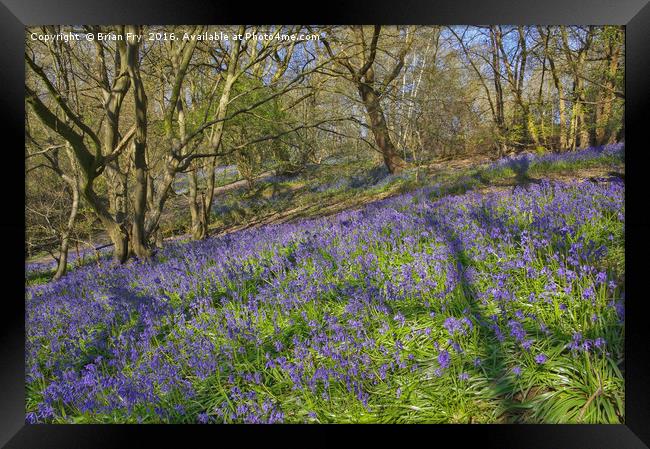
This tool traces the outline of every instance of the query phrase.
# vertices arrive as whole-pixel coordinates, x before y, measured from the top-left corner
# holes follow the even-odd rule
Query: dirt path
[[[423,166],[424,169],[431,172],[455,172],[471,168],[475,168],[481,165],[490,163],[494,161],[490,157],[483,155],[476,155],[461,159],[457,159],[443,160]]]
[[[539,177],[528,177],[527,181],[523,185],[539,183],[543,180],[566,183],[576,181],[582,182],[586,181],[599,182],[605,183],[624,179],[624,174],[609,168],[588,168],[584,169],[573,170],[569,173],[552,173]],[[522,184],[517,176],[503,179],[494,182],[489,185],[478,187],[471,190],[482,193],[487,193],[507,190],[511,190],[515,187]]]
[[[300,207],[267,215],[259,219],[240,225],[217,231],[210,236],[214,237],[220,236],[243,230],[270,224],[278,224],[306,218],[315,218],[332,215],[347,210],[353,210],[358,209],[370,203],[403,193],[397,189],[375,195],[369,195],[348,199],[330,204],[320,204]],[[544,180],[563,182],[580,181],[608,182],[621,177],[607,168],[586,169],[574,170],[570,174],[554,173],[539,177],[528,177],[528,184],[538,183]],[[484,193],[512,190],[516,185],[521,185],[517,176],[497,181],[490,185],[474,188],[468,190]],[[464,170],[466,166],[461,163],[453,167],[444,174],[448,174],[452,171]]]
[[[211,234],[210,237],[216,237],[247,229],[259,227],[264,225],[285,223],[301,219],[308,219],[329,216],[347,210],[356,210],[370,203],[378,201],[401,193],[397,191],[390,191],[375,195],[360,196],[329,204],[320,204],[298,207],[285,211],[269,214],[257,220],[251,221],[244,224],[217,231]]]
[[[247,186],[249,182],[245,179],[243,179],[221,186],[215,187],[214,192],[215,196],[226,192],[232,190]],[[264,182],[276,175],[274,170],[271,170],[261,174],[254,178],[254,182]]]

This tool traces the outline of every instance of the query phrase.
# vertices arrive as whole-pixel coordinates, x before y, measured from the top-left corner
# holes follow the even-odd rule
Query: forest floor
[[[244,223],[220,229],[213,229],[213,236],[218,236],[245,229],[264,225],[285,223],[293,220],[322,217],[335,214],[345,210],[352,210],[360,208],[372,202],[379,201],[404,192],[404,189],[394,188],[383,191],[369,194],[361,192],[355,197],[327,203],[301,206],[280,211],[271,212],[266,215],[249,220]],[[490,184],[484,185],[471,189],[483,193],[510,190],[516,186],[538,183],[544,180],[562,182],[579,181],[606,181],[612,178],[618,178],[617,173],[609,168],[600,167],[594,168],[578,169],[569,173],[550,173],[545,176],[527,178],[527,182],[521,182],[517,175],[497,180]],[[431,175],[430,179],[435,180],[438,176],[443,177],[453,172],[460,172],[463,168],[452,169],[443,174]],[[190,235],[183,235],[175,239],[187,239]]]
[[[559,155],[538,156],[526,155],[476,165],[459,161],[388,175],[377,167],[341,175],[341,165],[328,166],[293,177],[268,176],[251,186],[221,189],[212,237],[201,241],[169,241],[146,263],[135,259],[117,267],[110,259],[110,247],[101,258],[74,261],[64,278],[51,282],[44,266],[26,265],[26,421],[56,423],[207,423],[212,422],[365,423],[624,423],[625,212],[624,147],[618,145]],[[248,207],[248,214],[232,215]]]
[[[221,235],[249,228],[270,224],[278,224],[300,219],[313,218],[335,214],[348,209],[357,209],[371,202],[382,200],[423,186],[437,184],[441,190],[458,193],[468,190],[487,192],[510,189],[516,186],[538,183],[543,180],[564,182],[589,180],[596,181],[606,181],[610,178],[623,177],[624,165],[604,163],[585,167],[580,166],[563,168],[555,167],[540,171],[533,175],[514,173],[506,173],[493,179],[482,179],[476,175],[481,173],[481,167],[487,167],[491,160],[483,155],[433,163],[418,168],[417,179],[414,172],[410,172],[406,182],[393,182],[380,189],[369,187],[365,189],[355,189],[353,196],[341,191],[339,195],[325,195],[312,202],[304,201],[302,197],[308,193],[304,182],[295,182],[290,187],[291,193],[282,204],[260,211],[251,217],[244,215],[240,223],[236,222],[224,223],[217,220],[211,225],[212,235]],[[215,189],[215,203],[229,199],[223,194],[234,189],[222,187],[219,192]],[[467,185],[468,174],[480,180],[479,184],[472,183]],[[263,183],[268,179],[268,175],[258,178],[258,182]],[[257,190],[263,192],[268,187],[263,184]],[[187,239],[189,235],[183,235],[176,238]],[[246,202],[242,201],[242,207],[246,208]],[[240,184],[236,187],[240,188],[245,184]],[[181,210],[184,205],[179,204]]]
[[[342,164],[292,177],[270,176],[254,185],[220,190],[212,237],[198,242],[169,241],[146,263],[136,260],[116,267],[106,255],[82,266],[74,266],[64,278],[50,283],[42,268],[26,265],[26,418],[29,422],[104,423],[282,422],[295,423],[619,423],[624,421],[625,212],[624,149],[621,145],[560,155],[518,157],[479,164],[456,161],[391,175],[372,167],[341,175]]]
[[[217,185],[214,190],[213,217],[210,229],[210,236],[218,236],[250,228],[336,214],[346,209],[357,209],[369,203],[427,186],[434,186],[448,194],[458,194],[470,190],[485,192],[497,191],[547,180],[564,182],[589,180],[606,181],[611,177],[624,177],[624,164],[622,158],[596,157],[567,163],[562,161],[541,164],[495,168],[495,161],[486,155],[479,154],[451,159],[442,159],[410,169],[399,175],[390,175],[385,169],[365,160],[353,160],[338,165],[322,164],[309,166],[304,172],[294,176],[279,176],[271,169],[258,174],[253,183],[221,168],[223,175],[217,177]],[[191,238],[186,231],[189,226],[188,198],[182,188],[169,199],[161,220],[165,241],[185,241]],[[80,253],[92,253],[111,245],[107,237],[102,231],[93,236],[93,241],[72,250],[71,255],[78,249]],[[31,264],[46,264],[54,261],[50,254],[42,254],[25,261]],[[515,158],[527,157],[526,153]]]

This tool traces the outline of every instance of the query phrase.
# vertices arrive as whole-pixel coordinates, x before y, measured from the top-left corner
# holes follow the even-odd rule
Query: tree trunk
[[[191,218],[192,222],[191,227],[191,232],[193,240],[200,240],[208,237],[209,226],[211,219],[211,210],[214,196],[215,182],[215,178],[216,158],[211,158],[207,165],[205,176],[205,189],[201,192],[199,191],[196,171],[191,172],[188,179],[189,185],[190,206]]]
[[[495,89],[495,121],[497,132],[497,146],[499,153],[499,157],[505,156],[508,151],[507,134],[507,130],[505,122],[503,91],[501,81],[502,76],[500,67],[499,52],[500,31],[496,26],[492,26],[490,35],[491,39],[492,66],[494,74],[493,80]]]
[[[109,83],[108,72],[104,62],[104,46],[97,40],[93,40],[97,50],[96,66],[98,74],[103,78],[102,90],[104,115],[105,119],[102,127],[102,153],[106,155],[111,154],[118,143],[119,137],[119,123],[123,101],[131,85],[131,79],[128,75],[128,48],[123,41],[118,41],[117,50],[119,57],[119,72],[115,77],[112,83]],[[126,228],[127,212],[127,176],[120,168],[119,162],[115,160],[107,165],[105,169],[109,188],[108,196],[109,204],[109,209],[118,225]],[[120,28],[121,34],[125,31]]]
[[[587,126],[587,121],[585,111],[584,98],[582,83],[580,85],[576,107],[578,140],[577,146],[580,148],[587,148],[590,144],[590,135],[589,130]]]
[[[113,147],[116,137],[110,134],[116,134],[112,124],[105,127],[103,139],[99,138],[91,128],[72,112],[58,91],[53,87],[43,69],[35,65],[31,58],[26,58],[27,63],[47,87],[50,94],[57,102],[67,118],[63,121],[41,100],[37,94],[26,85],[26,100],[43,124],[66,140],[69,144],[79,169],[79,194],[89,205],[100,221],[114,245],[114,260],[119,263],[125,262],[128,256],[128,235],[124,221],[124,207],[118,201],[123,188],[126,184],[120,180],[120,188],[110,192],[115,195],[105,204],[94,190],[93,182],[105,168],[110,176],[112,168],[102,162],[102,151],[106,155],[113,151]],[[101,84],[105,87],[104,110],[105,123],[116,122],[121,104],[119,98],[128,88],[128,83],[122,84],[125,70],[121,63],[124,59],[120,58],[120,67],[116,68],[117,75],[112,86],[106,87],[107,77],[103,76],[104,80]],[[100,57],[99,74],[106,73]],[[86,146],[85,137],[90,137],[91,147]],[[125,50],[122,45],[118,44],[120,56]],[[81,129],[81,133],[71,126],[71,122]],[[119,167],[115,166],[115,174],[119,174]],[[111,186],[109,181],[109,191]]]
[[[585,115],[583,87],[582,79],[576,77],[574,80],[573,89],[573,104],[568,142],[571,150],[588,147],[590,143],[590,137]]]
[[[359,85],[358,89],[370,121],[370,126],[374,136],[377,145],[383,156],[384,162],[390,173],[392,174],[401,172],[407,165],[405,161],[399,156],[390,137],[384,114],[380,104],[379,99],[374,89],[362,82]]]
[[[178,161],[171,156],[167,156],[165,171],[159,185],[153,201],[153,207],[150,208],[150,213],[145,225],[145,233],[146,237],[150,236],[155,234],[159,228],[160,219],[167,199],[172,188],[178,166]]]
[[[605,76],[606,78],[604,85],[606,89],[603,90],[601,101],[597,109],[597,114],[595,140],[595,145],[603,145],[607,143],[613,143],[616,134],[609,129],[609,122],[611,117],[613,104],[616,98],[614,92],[615,86],[614,82],[618,69],[620,49],[618,43],[613,38],[609,45],[607,57],[607,68]]]
[[[202,209],[204,203],[203,199],[199,197],[197,173],[196,169],[188,173],[189,203],[191,219],[191,235],[194,240],[199,240],[205,237],[204,232],[203,220],[204,214]]]
[[[583,45],[577,52],[577,57],[573,55],[575,52],[570,49],[567,31],[567,27],[561,26],[560,29],[561,37],[566,57],[572,70],[574,79],[573,86],[573,99],[574,103],[571,124],[570,138],[572,139],[571,148],[575,150],[578,147],[587,147],[590,143],[590,135],[585,116],[585,100],[584,83],[580,71],[584,69],[584,65],[591,43],[593,36],[593,26],[590,26]]]
[[[65,273],[67,268],[67,264],[70,233],[71,235],[78,210],[79,200],[79,191],[75,180],[71,179],[69,183],[72,190],[72,203],[71,210],[66,227],[61,237],[60,254],[56,272],[52,280],[56,280],[62,277]]]
[[[201,164],[195,164],[195,168],[188,173],[187,177],[188,183],[189,203],[191,222],[191,234],[193,240],[200,240],[206,237],[205,213],[203,212],[204,202],[199,190],[199,183],[197,171],[199,170]],[[177,112],[180,139],[184,141],[186,134],[185,109],[184,100],[179,98],[177,106]]]
[[[196,178],[190,180],[194,184],[195,194],[190,193],[190,208],[192,219],[192,232],[194,240],[199,240],[207,237],[210,218],[210,213],[214,196],[216,157],[212,157],[209,162],[206,177],[206,189],[204,195],[198,195],[198,182]],[[229,62],[224,84],[215,116],[215,119],[221,120],[212,126],[210,141],[210,146],[217,152],[221,144],[224,127],[224,118],[226,117],[232,88],[236,80],[241,74],[237,68],[239,57],[240,41],[235,41],[229,54]]]
[[[129,254],[129,237],[125,229],[110,219],[106,220],[105,218],[100,217],[100,219],[109,236],[114,247],[113,258],[114,261],[119,264],[123,264],[127,261]]]
[[[409,145],[412,146],[412,152],[414,163],[416,158],[415,147],[411,139],[412,129],[411,125],[414,120],[413,114],[414,110],[414,106],[417,99],[419,89],[425,69],[427,66],[427,62],[431,41],[427,41],[427,45],[422,58],[422,63],[414,89],[410,92],[409,104],[406,116],[406,122],[404,131],[402,137],[400,147],[405,150]],[[435,67],[439,47],[439,43],[441,32],[437,29],[435,37],[435,46],[431,66]],[[416,182],[418,174],[416,170]]]
[[[160,220],[164,206],[172,188],[179,166],[179,159],[175,154],[176,140],[173,131],[173,121],[174,111],[179,109],[180,142],[185,139],[185,124],[181,109],[183,100],[183,83],[192,55],[197,44],[196,40],[174,46],[175,51],[171,58],[171,62],[174,74],[174,79],[170,94],[169,106],[164,113],[163,127],[171,150],[165,157],[165,170],[157,189],[154,189],[153,179],[148,178],[146,201],[150,213],[144,225],[145,241],[153,239],[157,247],[162,246],[162,234],[160,228]],[[162,92],[161,108],[164,107],[166,95]],[[197,26],[193,31],[197,34],[201,26]]]
[[[133,87],[136,125],[136,131],[134,139],[134,151],[135,183],[133,203],[133,220],[131,234],[131,247],[137,257],[146,260],[152,255],[147,245],[145,230],[145,216],[147,208],[147,189],[148,185],[147,174],[147,167],[145,155],[147,138],[147,98],[140,74],[139,67],[139,42],[133,39],[128,44],[128,67],[129,75],[133,83]],[[139,35],[140,29],[134,25],[126,28],[135,35]]]
[[[540,147],[540,142],[539,133],[536,126],[532,115],[530,111],[530,105],[522,103],[523,113],[527,131],[528,135],[527,137],[531,139],[533,143],[536,147]]]
[[[566,130],[566,110],[564,96],[563,87],[556,68],[554,58],[549,54],[547,58],[549,62],[549,65],[554,85],[557,91],[558,97],[559,130],[558,128],[560,150],[565,150],[569,147],[568,138]],[[547,27],[547,31],[550,35],[551,30]]]
[[[211,158],[208,164],[208,168],[209,172],[206,176],[206,182],[207,184],[205,193],[203,197],[203,205],[201,210],[203,214],[202,227],[202,234],[201,238],[204,238],[208,236],[209,225],[211,220],[211,212],[214,195],[215,183],[216,158]]]

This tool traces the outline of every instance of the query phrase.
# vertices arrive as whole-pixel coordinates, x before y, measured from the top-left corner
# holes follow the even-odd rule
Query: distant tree
[[[383,96],[401,72],[405,58],[413,42],[413,30],[406,28],[400,32],[400,37],[403,41],[396,54],[392,54],[385,48],[380,49],[382,53],[387,53],[393,61],[393,65],[387,70],[382,80],[377,79],[376,73],[378,69],[377,58],[381,26],[375,25],[372,30],[370,40],[366,37],[367,29],[362,26],[352,26],[349,31],[350,37],[347,41],[337,37],[338,48],[331,45],[328,38],[322,41],[329,55],[344,71],[333,70],[335,76],[340,76],[344,77],[353,83],[357,89],[369,120],[369,127],[374,136],[377,147],[381,152],[386,166],[390,173],[397,173],[404,169],[407,164],[400,156],[391,138],[384,111],[381,102]]]

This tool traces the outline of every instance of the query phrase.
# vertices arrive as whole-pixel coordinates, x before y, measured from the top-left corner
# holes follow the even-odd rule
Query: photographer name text
[[[70,32],[50,34],[36,33],[30,33],[30,39],[34,41],[50,42],[55,41],[128,41],[132,42],[151,41],[238,41],[236,40],[270,41],[274,40],[281,41],[297,41],[320,40],[321,35],[315,34],[292,33],[292,34],[278,32],[274,33],[259,33],[253,32],[241,33],[225,33],[222,31],[215,31],[196,34],[192,33],[162,32],[150,32],[143,34],[130,33],[118,34],[112,32],[108,33],[94,32]]]

